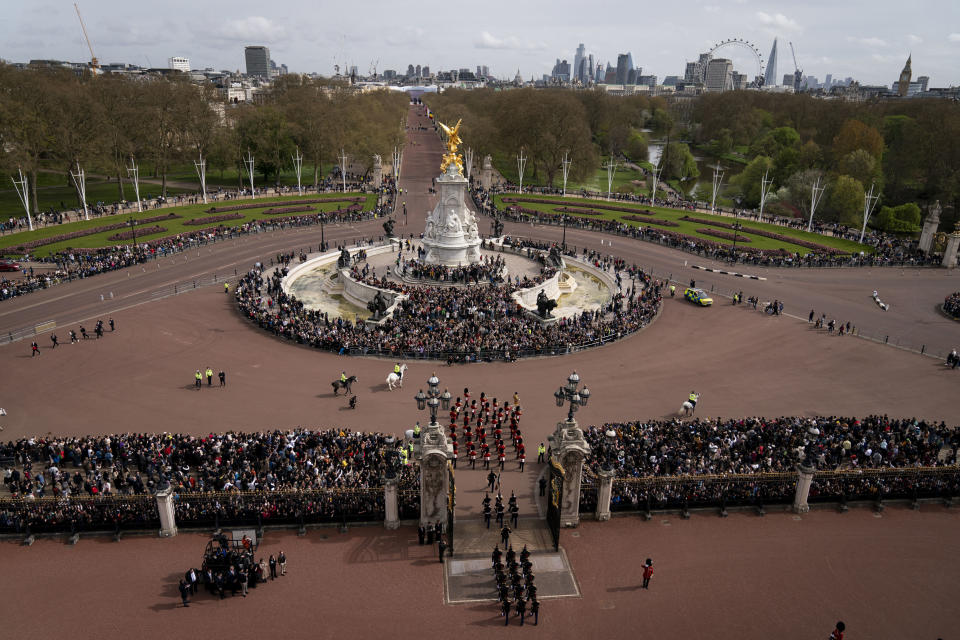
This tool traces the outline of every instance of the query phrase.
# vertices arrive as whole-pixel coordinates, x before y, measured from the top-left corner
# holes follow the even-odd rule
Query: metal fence
[[[0,500],[0,533],[13,534],[61,533],[65,532],[78,533],[89,531],[114,531],[159,529],[160,523],[156,500],[152,495],[108,495],[96,497],[84,496],[29,498],[9,498]]]
[[[949,499],[960,494],[960,467],[951,466],[947,467],[924,467],[897,469],[865,469],[816,472],[810,490],[808,502],[812,503],[825,502],[844,502],[848,500],[918,499],[937,498]]]

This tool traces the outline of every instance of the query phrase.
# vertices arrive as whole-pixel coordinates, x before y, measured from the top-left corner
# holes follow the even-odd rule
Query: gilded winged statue
[[[441,122],[439,125],[447,135],[447,152],[443,157],[441,165],[441,172],[445,172],[451,164],[456,165],[458,171],[462,176],[463,170],[463,165],[462,156],[456,152],[462,141],[459,135],[459,130],[463,119],[459,119],[455,126],[451,128]]]

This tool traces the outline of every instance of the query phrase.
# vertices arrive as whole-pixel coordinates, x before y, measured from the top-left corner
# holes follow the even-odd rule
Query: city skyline
[[[335,64],[366,74],[373,64],[379,73],[391,68],[402,74],[409,64],[428,65],[436,71],[487,65],[496,78],[513,78],[518,68],[524,80],[549,74],[557,58],[574,64],[578,44],[585,43],[584,56],[594,55],[594,64],[616,66],[618,54],[630,53],[643,74],[683,76],[685,64],[721,40],[740,37],[753,43],[766,59],[775,38],[779,38],[778,76],[793,70],[788,43],[793,41],[803,75],[857,78],[861,83],[890,85],[897,78],[907,56],[913,54],[914,74],[929,76],[931,86],[960,85],[955,59],[960,52],[960,7],[946,0],[928,0],[919,9],[891,21],[899,5],[861,1],[831,4],[818,0],[802,4],[745,0],[682,1],[663,7],[645,7],[641,15],[632,3],[611,1],[589,22],[574,18],[579,5],[573,2],[512,4],[491,0],[479,17],[465,5],[446,8],[440,13],[413,10],[377,0],[369,4],[384,25],[381,29],[359,20],[347,8],[325,7],[321,13],[304,0],[289,0],[267,18],[262,3],[210,0],[201,6],[180,0],[145,6],[113,0],[86,0],[79,5],[96,54],[101,63],[124,62],[159,68],[173,55],[188,58],[194,68],[244,70],[244,47],[253,45],[266,46],[277,63],[286,63],[292,72],[333,74]],[[0,58],[16,63],[36,59],[86,60],[90,57],[71,2],[42,2],[11,7],[0,29]],[[732,57],[736,70],[752,76],[747,58]],[[544,15],[555,19],[545,27]]]

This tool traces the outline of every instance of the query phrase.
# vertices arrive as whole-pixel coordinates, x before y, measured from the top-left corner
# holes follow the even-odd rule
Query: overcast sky
[[[418,2],[363,0],[353,2],[210,0],[79,0],[79,5],[95,51],[101,62],[126,62],[165,68],[169,56],[188,56],[193,68],[244,69],[243,46],[268,45],[277,64],[286,63],[291,71],[332,74],[334,65],[355,64],[363,74],[376,62],[378,70],[393,69],[403,72],[409,63],[429,65],[432,71],[486,65],[495,76],[512,78],[518,68],[525,79],[548,73],[557,57],[572,61],[579,42],[600,61],[616,63],[617,53],[631,51],[635,64],[660,77],[683,74],[684,64],[723,39],[740,38],[753,42],[767,59],[774,37],[779,37],[777,76],[793,71],[788,42],[794,42],[799,64],[807,75],[857,78],[863,83],[888,85],[897,78],[908,54],[913,53],[913,76],[930,75],[932,86],[960,85],[960,1],[956,0],[806,0],[790,2],[778,0],[677,0],[656,3],[627,0],[572,1],[564,0],[482,0],[478,2]],[[14,62],[45,58],[81,61],[90,58],[72,2],[43,0],[7,1],[0,24],[0,58]],[[755,65],[747,52],[732,54],[738,70],[753,76]]]

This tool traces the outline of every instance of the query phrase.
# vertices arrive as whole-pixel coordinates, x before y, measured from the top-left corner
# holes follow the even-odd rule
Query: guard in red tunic
[[[525,461],[525,453],[520,452],[519,457],[519,471],[523,473]]]
[[[643,579],[642,588],[649,589],[649,583],[652,576],[654,572],[653,567],[652,559],[647,558],[643,567]]]

